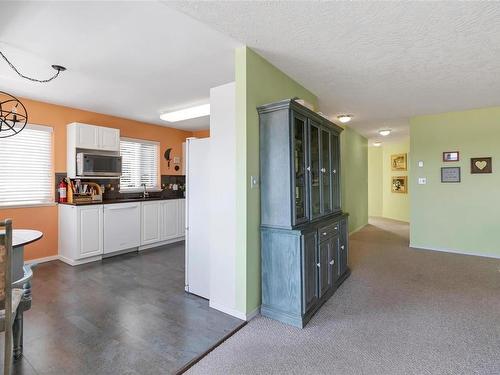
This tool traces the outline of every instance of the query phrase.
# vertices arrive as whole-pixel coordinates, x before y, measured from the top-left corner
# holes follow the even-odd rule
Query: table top
[[[27,229],[13,229],[13,237],[12,242],[13,248],[23,246],[36,241],[43,237],[43,233],[39,231],[35,230]],[[4,232],[4,230],[0,230],[0,234]]]

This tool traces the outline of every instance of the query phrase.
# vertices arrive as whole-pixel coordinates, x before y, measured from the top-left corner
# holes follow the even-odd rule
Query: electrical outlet
[[[422,161],[418,161],[418,167],[423,167],[424,165],[424,161],[420,160]]]
[[[421,185],[425,185],[427,181],[426,182],[426,178],[418,178],[418,184]]]

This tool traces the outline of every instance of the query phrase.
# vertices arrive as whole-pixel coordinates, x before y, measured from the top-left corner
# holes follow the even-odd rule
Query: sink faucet
[[[143,199],[145,199],[149,197],[149,193],[147,191],[146,184],[144,183],[140,185],[143,187]]]

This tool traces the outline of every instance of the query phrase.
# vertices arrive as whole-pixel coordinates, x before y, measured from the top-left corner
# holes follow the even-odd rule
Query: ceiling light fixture
[[[382,136],[384,136],[384,137],[389,135],[391,133],[391,129],[382,129],[384,130],[380,130],[378,133]]]
[[[374,143],[373,141],[373,146],[378,147],[380,147],[382,144],[383,143],[379,141],[375,141]]]
[[[28,119],[28,115],[25,106],[16,97],[4,92],[0,92],[0,138],[5,138],[13,136],[21,132],[26,126]]]
[[[30,77],[27,76],[21,73],[5,55],[0,51],[0,55],[7,63],[11,68],[15,72],[22,78],[26,79],[33,82],[42,83],[46,83],[51,81],[58,77],[59,73],[66,70],[67,69],[63,66],[59,65],[51,65],[52,68],[56,71],[53,76],[47,79],[42,79],[42,80]]]
[[[338,120],[342,123],[346,123],[350,121],[351,121],[352,117],[353,117],[352,115],[345,114],[337,116]]]
[[[176,111],[164,113],[160,115],[160,119],[167,122],[175,122],[206,116],[210,115],[210,104],[202,104],[204,105],[195,106]]]

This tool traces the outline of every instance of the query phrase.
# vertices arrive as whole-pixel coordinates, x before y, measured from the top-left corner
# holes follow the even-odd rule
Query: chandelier
[[[28,120],[28,115],[25,106],[15,97],[7,93],[0,91],[0,138],[7,138],[16,135],[24,129]]]

